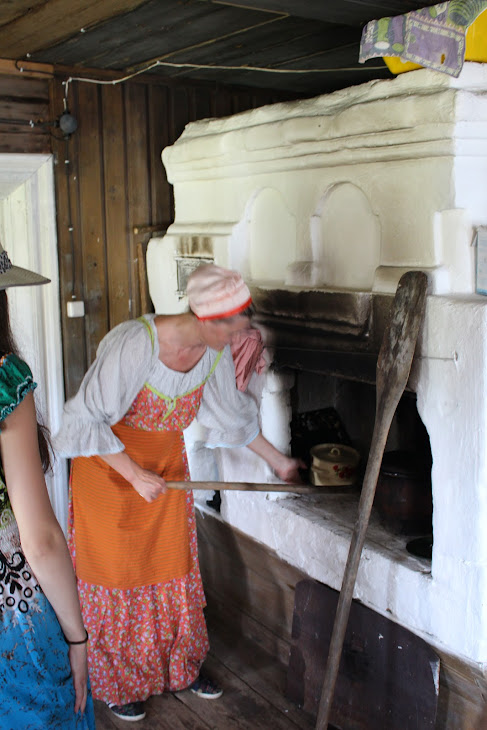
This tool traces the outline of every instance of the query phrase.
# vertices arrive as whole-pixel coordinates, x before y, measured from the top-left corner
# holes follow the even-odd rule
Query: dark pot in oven
[[[384,454],[379,475],[374,503],[382,524],[389,529],[397,533],[410,535],[431,533],[432,529],[432,511],[433,513],[431,482],[431,462],[410,451],[391,451]]]

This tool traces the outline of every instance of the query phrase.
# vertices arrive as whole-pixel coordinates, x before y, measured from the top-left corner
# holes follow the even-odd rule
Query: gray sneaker
[[[200,674],[196,680],[189,686],[190,691],[194,693],[198,696],[205,699],[217,699],[221,697],[223,693],[223,690],[211,680],[207,677]]]
[[[114,715],[123,720],[130,721],[138,721],[144,719],[146,715],[143,702],[133,702],[122,705],[109,704],[108,707]]]

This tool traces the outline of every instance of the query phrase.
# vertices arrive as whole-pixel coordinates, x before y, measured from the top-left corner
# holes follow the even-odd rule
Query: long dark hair
[[[9,308],[7,295],[5,290],[0,290],[0,357],[10,353],[15,354],[20,357],[15,342],[12,332],[10,323]],[[39,449],[42,465],[45,473],[51,468],[51,453],[48,429],[37,420],[37,429]]]

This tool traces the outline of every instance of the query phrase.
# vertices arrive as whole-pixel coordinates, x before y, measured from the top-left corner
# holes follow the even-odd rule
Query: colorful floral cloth
[[[93,704],[90,695],[84,716],[74,714],[75,697],[68,656],[68,649],[54,611],[44,595],[22,551],[18,529],[8,496],[3,470],[0,465],[0,727],[4,730],[91,730],[94,726]],[[4,420],[36,386],[28,366],[15,355],[10,354],[0,358],[0,421]]]
[[[465,34],[468,27],[487,7],[487,0],[453,0],[410,12],[406,14],[371,21],[363,28],[359,58],[360,64],[374,57],[396,57],[457,77],[462,70],[465,56]]]
[[[111,589],[77,580],[85,624],[90,634],[89,664],[94,697],[108,703],[123,704],[134,701],[142,701],[154,694],[185,689],[196,677],[210,647],[203,612],[205,601],[197,559],[197,545],[192,495],[188,493],[187,498],[191,553],[193,557],[193,567],[188,575],[165,583],[128,589]]]

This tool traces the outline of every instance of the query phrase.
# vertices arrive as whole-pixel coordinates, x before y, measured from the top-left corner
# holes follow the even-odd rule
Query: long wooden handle
[[[228,490],[232,490],[260,492],[286,492],[300,494],[326,493],[327,487],[301,484],[270,484],[238,482],[195,482],[191,481],[187,482],[167,481],[166,483],[169,488],[183,490],[205,490],[209,491]]]
[[[335,617],[316,726],[316,730],[327,730],[333,697],[359,564],[374,498],[382,458],[390,426],[400,398],[407,384],[420,326],[424,313],[427,283],[427,277],[423,272],[411,271],[401,277],[392,306],[390,321],[384,335],[377,363],[376,398],[376,416],[370,451],[362,488],[358,517],[353,533]]]

